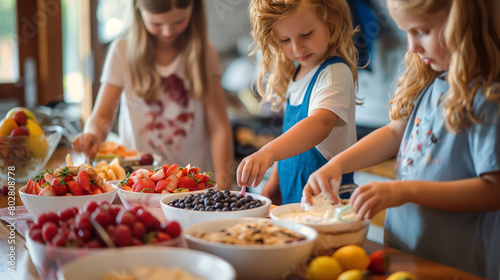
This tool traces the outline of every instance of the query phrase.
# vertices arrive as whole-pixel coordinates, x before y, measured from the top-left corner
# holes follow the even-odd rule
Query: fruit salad
[[[103,179],[98,175],[95,169],[88,165],[82,165],[80,166],[66,166],[56,169],[57,170],[48,169],[40,173],[34,180],[30,179],[26,186],[26,193],[31,194],[45,196],[73,196],[99,194],[111,191],[113,190],[113,186],[109,183],[105,183]]]
[[[199,168],[190,166],[189,164],[185,167],[180,167],[176,164],[169,165],[167,164],[155,169],[139,169],[128,175],[119,185],[125,190],[129,191],[145,193],[170,193],[185,192],[201,190],[212,188],[216,185],[215,181],[211,178],[211,174],[206,172],[201,173]]]

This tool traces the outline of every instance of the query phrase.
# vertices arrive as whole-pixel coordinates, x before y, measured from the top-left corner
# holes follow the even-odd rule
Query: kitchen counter
[[[452,279],[456,280],[465,279],[469,280],[484,279],[453,268],[420,258],[386,246],[367,240],[362,245],[368,254],[378,250],[383,250],[387,252],[391,259],[391,265],[389,271],[384,275],[370,275],[370,280],[379,280],[386,279],[388,275],[394,272],[403,270],[414,273],[420,279],[430,280],[437,279]],[[22,279],[26,280],[41,279],[32,263],[25,245],[25,240],[22,235],[15,231],[11,231],[6,222],[2,221],[0,223],[0,265],[0,279],[7,280],[15,280]],[[72,154],[74,158],[78,156],[68,147],[59,147],[55,152],[46,167],[51,168],[58,167],[65,164],[65,158],[67,153]],[[15,246],[15,272],[8,271],[8,263],[9,257],[7,254],[10,250],[10,246]],[[9,197],[4,195],[0,195],[0,209],[8,206]],[[16,189],[15,204],[22,207],[22,202],[17,191],[23,184],[17,184]],[[15,243],[11,242],[15,239]]]

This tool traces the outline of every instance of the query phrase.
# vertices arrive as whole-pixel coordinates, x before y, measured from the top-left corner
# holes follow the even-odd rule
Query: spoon
[[[242,186],[240,191],[240,195],[243,195],[243,197],[246,197],[246,187],[244,186]]]
[[[95,229],[96,229],[97,233],[101,238],[107,246],[107,247],[112,248],[116,248],[116,247],[111,238],[105,230],[95,219],[91,218],[90,217],[90,222]]]

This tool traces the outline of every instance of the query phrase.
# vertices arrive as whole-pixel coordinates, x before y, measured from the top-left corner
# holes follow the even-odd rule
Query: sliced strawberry
[[[178,188],[178,184],[179,180],[175,173],[173,174],[166,179],[166,180],[170,180],[168,185],[166,187],[165,191],[172,192],[176,189]]]
[[[162,168],[163,172],[164,170],[165,175],[166,173],[171,166],[167,164],[168,165],[163,165]]]
[[[39,183],[37,183],[39,182],[35,183],[34,188],[35,194],[38,195],[39,195],[42,190],[43,190]]]
[[[63,196],[67,194],[68,193],[68,189],[67,184],[62,178],[56,178],[52,181],[51,185],[55,191],[57,196]]]
[[[164,190],[165,190],[168,185],[171,181],[171,179],[167,179],[169,178],[165,179],[164,179],[157,182],[154,190],[156,193],[160,193]]]
[[[26,185],[25,192],[29,194],[35,194],[34,191],[34,185],[35,183],[30,179]]]
[[[56,196],[56,192],[52,186],[50,185],[49,185],[45,187],[40,191],[39,195],[44,196]]]
[[[148,179],[142,178],[144,179],[139,179],[132,187],[134,192],[140,192],[145,189],[150,189],[154,191],[155,186],[154,182]]]
[[[207,187],[205,187],[205,183],[198,183],[198,190],[203,190]]]
[[[173,174],[175,174],[180,170],[177,164],[172,164],[165,174],[165,177],[168,177],[172,175]]]
[[[166,178],[164,171],[161,169],[160,169],[149,178],[154,182],[159,182],[159,181],[164,179],[165,178]]]
[[[186,188],[190,190],[190,191],[194,191],[198,190],[198,185],[194,179],[188,176],[185,176],[180,178],[178,184],[178,188]]]
[[[86,170],[80,170],[77,175],[77,179],[76,181],[81,184],[83,189],[88,192],[92,192],[92,188],[90,186],[90,179]]]
[[[74,181],[68,181],[67,184],[71,193],[74,195],[78,196],[86,194],[85,193],[85,192],[82,185],[78,182]]]

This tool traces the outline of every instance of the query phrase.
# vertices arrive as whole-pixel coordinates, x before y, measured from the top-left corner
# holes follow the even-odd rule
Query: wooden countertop
[[[458,280],[462,279],[467,280],[484,279],[456,269],[430,261],[382,245],[368,240],[362,245],[368,254],[378,250],[385,250],[389,255],[391,259],[391,265],[388,272],[384,275],[370,275],[370,280],[379,280],[386,279],[388,275],[394,272],[404,270],[415,274],[420,279],[431,280],[436,279],[451,279]],[[6,222],[0,221],[0,228],[0,261],[0,279],[7,280],[15,280],[22,279],[26,280],[41,279],[32,263],[25,245],[25,240],[19,233],[11,231]],[[65,164],[65,157],[68,152],[75,156],[74,152],[69,147],[59,147],[47,165],[47,168],[54,168]],[[12,272],[8,271],[8,263],[9,257],[7,254],[10,250],[11,245],[15,247],[15,258],[16,272]],[[8,207],[9,196],[0,195],[0,208]],[[23,184],[17,184],[16,188],[15,205],[22,205],[17,191]],[[16,243],[11,243],[13,239]]]

